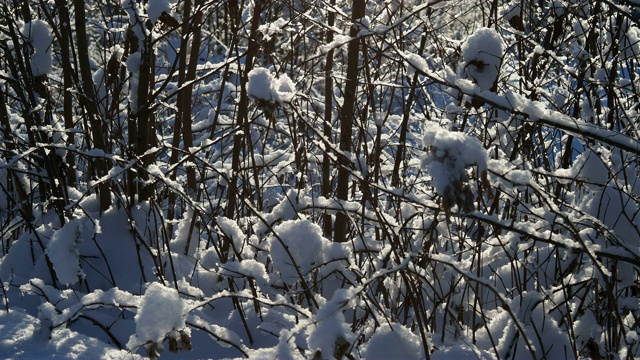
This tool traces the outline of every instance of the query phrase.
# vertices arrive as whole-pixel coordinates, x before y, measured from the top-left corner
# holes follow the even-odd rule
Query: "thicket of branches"
[[[386,328],[415,335],[426,358],[449,346],[470,349],[478,355],[499,358],[638,358],[640,240],[638,138],[640,10],[630,1],[340,1],[228,1],[176,0],[164,14],[132,0],[5,0],[0,5],[0,110],[1,143],[0,180],[1,278],[5,311],[20,305],[49,325],[49,330],[67,327],[92,334],[114,346],[155,356],[165,345],[172,350],[216,346],[226,356],[285,356],[316,358],[365,358]],[[126,342],[144,301],[145,285],[154,282],[175,289],[184,303],[185,326],[161,338]],[[126,227],[126,236],[114,240],[100,223]],[[262,97],[254,92],[259,71],[271,86]],[[112,297],[130,300],[113,304]]]

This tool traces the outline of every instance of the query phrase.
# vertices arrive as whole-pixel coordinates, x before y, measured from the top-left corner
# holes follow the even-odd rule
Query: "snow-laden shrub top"
[[[52,48],[53,35],[50,27],[43,21],[38,19],[25,24],[22,28],[22,34],[26,40],[27,43],[32,47],[33,51],[31,58],[31,68],[33,76],[37,77],[37,76],[49,74],[52,70]]]
[[[258,100],[271,101],[282,105],[289,102],[293,99],[296,90],[294,82],[289,77],[287,74],[282,74],[278,77],[275,77],[268,69],[259,67],[249,71],[248,76],[247,91],[248,95]]]
[[[179,295],[176,289],[166,287],[161,284],[155,282],[150,284],[142,298],[140,309],[135,316],[136,332],[129,340],[128,345],[129,349],[135,349],[139,346],[149,341],[155,344],[161,344],[167,335],[171,333],[185,328],[185,307],[184,301]]]
[[[479,140],[460,132],[449,131],[434,123],[430,123],[425,126],[425,134],[423,138],[423,145],[427,152],[423,157],[422,164],[425,169],[426,174],[432,178],[432,183],[437,193],[443,197],[443,207],[448,210],[454,205],[458,205],[469,212],[473,207],[473,195],[468,184],[469,174],[467,170],[470,166],[477,166],[477,174],[487,171],[487,157],[486,152]]]
[[[281,223],[274,227],[274,235],[270,237],[269,244],[270,255],[273,261],[273,266],[275,270],[279,272],[285,282],[296,282],[300,277],[298,269],[302,275],[306,275],[313,269],[322,265],[325,261],[325,254],[329,251],[331,244],[328,240],[322,237],[322,230],[318,225],[306,220],[289,220]]]
[[[152,24],[155,24],[158,19],[162,14],[164,12],[170,15],[172,3],[176,3],[176,0],[149,0],[147,4],[145,5],[145,9],[150,20]]]
[[[489,28],[480,28],[466,39],[462,46],[462,55],[465,66],[465,71],[468,76],[473,79],[481,90],[488,90],[493,89],[500,70],[505,48],[504,42],[496,30]]]
[[[363,355],[365,359],[377,360],[392,359],[401,359],[422,358],[424,353],[420,338],[404,326],[397,324],[393,324],[389,325],[385,324],[376,332],[372,336],[363,351]]]

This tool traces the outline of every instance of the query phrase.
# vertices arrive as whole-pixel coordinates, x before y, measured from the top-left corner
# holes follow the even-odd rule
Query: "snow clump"
[[[437,193],[443,197],[443,209],[448,210],[455,205],[459,206],[465,211],[471,211],[473,207],[473,195],[468,180],[467,166],[477,165],[478,173],[484,173],[487,169],[487,154],[480,141],[463,133],[448,131],[435,124],[427,124],[423,141],[424,146],[427,150],[427,154],[422,160],[422,165],[426,170],[427,174],[432,177],[432,183]]]
[[[304,275],[325,262],[324,253],[326,249],[331,249],[331,243],[322,236],[322,230],[318,225],[306,220],[289,220],[281,223],[273,228],[274,232],[277,236],[271,236],[268,243],[274,269],[280,273],[284,281],[289,282],[296,282],[299,278],[298,273],[295,268],[296,264],[301,274]]]
[[[128,57],[125,63],[126,67],[128,71],[131,75],[130,82],[129,101],[131,108],[136,113],[138,109],[138,103],[137,96],[138,92],[140,71],[140,67],[142,56],[140,52],[135,52]]]
[[[499,35],[494,29],[486,28],[481,28],[467,38],[465,42],[462,46],[462,52],[466,75],[476,83],[481,90],[490,90],[495,91],[495,84],[497,79],[504,54],[505,45]]]
[[[416,70],[420,71],[424,71],[424,69],[427,69],[427,63],[425,59],[421,56],[417,54],[405,53],[405,58],[407,62],[407,76],[411,77],[415,74]]]
[[[50,241],[47,246],[46,252],[54,268],[58,281],[62,284],[67,285],[74,284],[86,276],[82,270],[80,264],[80,253],[78,246],[86,238],[90,239],[93,235],[95,231],[94,226],[86,219],[74,219],[62,226],[59,230],[55,231]]]
[[[30,43],[34,51],[31,57],[31,68],[33,76],[35,77],[48,74],[52,71],[52,44],[53,38],[51,30],[47,24],[40,20],[36,20],[24,24],[21,31],[27,42]]]
[[[184,300],[179,297],[177,290],[163,286],[159,283],[155,282],[149,286],[144,295],[135,318],[136,328],[136,333],[130,337],[127,345],[131,350],[149,341],[156,345],[161,344],[167,335],[174,332],[185,328]]]
[[[343,311],[343,307],[349,303],[350,299],[354,297],[354,292],[350,290],[339,289],[334,293],[333,297],[319,308],[313,325],[307,329],[307,343],[310,350],[323,358],[330,358],[332,354],[334,357],[338,358],[348,350],[354,339],[354,335],[345,319]]]
[[[281,34],[288,24],[286,20],[282,18],[278,18],[278,19],[272,22],[265,24],[259,26],[258,31],[262,33],[264,41],[270,41],[275,34]]]
[[[380,359],[418,359],[423,357],[424,355],[421,339],[404,326],[400,324],[394,323],[387,326],[377,329],[369,341],[365,346],[363,353],[363,358],[371,360]]]
[[[168,0],[149,0],[149,2],[145,5],[145,9],[150,20],[153,25],[159,19],[163,12],[170,14],[171,12],[171,3],[176,1]]]
[[[285,103],[291,102],[295,94],[295,84],[286,74],[282,74],[280,77],[276,77],[266,68],[259,67],[250,71],[248,75],[247,91],[248,95],[258,100],[262,100],[270,102],[275,102],[281,105]]]

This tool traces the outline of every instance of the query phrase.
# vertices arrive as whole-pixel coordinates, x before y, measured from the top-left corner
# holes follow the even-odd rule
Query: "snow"
[[[167,335],[175,331],[185,329],[185,305],[183,300],[175,289],[166,287],[156,282],[149,285],[144,295],[138,312],[135,317],[136,331],[135,335],[132,335],[127,345],[129,349],[134,349],[150,341],[155,344],[161,344]]]
[[[269,69],[258,67],[251,70],[248,74],[247,92],[250,97],[259,100],[272,101],[280,104],[281,105],[292,101],[296,93],[295,83],[291,80],[287,74],[283,74],[278,77],[274,76]]]
[[[194,256],[198,247],[199,239],[197,231],[198,231],[197,227],[192,225],[193,219],[193,209],[189,208],[179,222],[177,227],[175,236],[171,242],[171,247],[172,251],[185,254],[190,256]]]
[[[31,56],[31,70],[34,77],[48,74],[53,70],[52,59],[52,47],[53,35],[49,26],[41,20],[33,20],[22,27],[21,31],[26,40],[26,42],[30,44],[33,49],[33,53]]]
[[[143,359],[138,355],[125,350],[120,350],[109,344],[66,328],[59,329],[52,331],[50,337],[42,336],[40,331],[43,326],[41,321],[20,308],[16,308],[0,312],[0,358],[7,359],[42,359],[56,357],[71,359],[103,359],[108,360],[127,359]]]
[[[63,89],[60,49],[44,18],[18,19],[3,37],[9,60],[25,53],[43,84],[23,105],[20,73],[30,68],[14,70],[2,62],[0,81],[9,90],[7,122],[14,141],[4,141],[0,166],[0,358],[189,358],[310,359],[314,358],[399,359],[587,358],[598,347],[602,357],[638,358],[640,190],[636,87],[639,29],[622,5],[606,4],[599,15],[587,1],[503,2],[492,17],[483,18],[475,2],[427,2],[390,0],[367,3],[366,16],[352,23],[344,3],[325,8],[292,1],[292,7],[278,7],[277,2],[246,2],[238,14],[237,34],[215,26],[217,6],[202,6],[204,39],[192,95],[193,145],[176,128],[179,28],[163,34],[150,33],[163,13],[177,10],[175,0],[119,0],[113,5],[119,15],[108,20],[89,10],[87,25],[95,40],[89,49],[101,121],[108,147],[93,149],[77,88]],[[135,121],[141,57],[152,59],[149,114],[156,123],[157,145],[142,158],[132,153],[128,121]],[[352,151],[340,151],[340,109],[349,100],[344,94],[348,42],[360,44]],[[348,215],[350,224],[346,243],[332,243],[332,222],[339,211]],[[349,170],[348,200],[334,197],[340,165]],[[248,93],[245,128],[238,129],[240,86]],[[94,187],[108,181],[113,204],[101,204]],[[186,169],[196,169],[198,192],[185,192]],[[116,80],[104,60],[112,57],[129,72]],[[132,31],[153,52],[140,54],[126,39]],[[154,193],[146,202],[137,197],[132,182],[150,186]],[[47,180],[61,187],[63,210],[50,195]],[[69,130],[62,108],[68,98],[76,107]],[[247,36],[254,34],[261,49],[276,49],[269,54],[247,48]],[[109,170],[97,178],[92,161],[106,160]],[[63,175],[41,166],[49,158],[62,165]],[[406,136],[403,158],[397,158],[406,119]],[[333,98],[325,98],[328,77],[333,81]],[[327,11],[337,14],[334,26],[326,23]],[[330,193],[323,192],[324,174],[329,174]],[[333,54],[333,68],[325,69],[329,49]],[[75,158],[74,168],[64,167],[67,155]],[[359,29],[356,39],[347,35],[353,25]],[[175,149],[179,156],[175,163],[168,158]],[[75,170],[75,184],[64,175]],[[326,31],[334,31],[334,41],[327,41]],[[406,78],[419,73],[417,85]],[[490,20],[492,28],[476,28]],[[612,22],[609,6],[616,6]],[[426,47],[417,48],[425,35]]]
[[[423,158],[422,165],[425,169],[427,174],[431,176],[436,192],[441,195],[445,196],[456,187],[456,183],[462,182],[466,182],[468,176],[466,168],[473,165],[477,166],[478,172],[481,172],[487,169],[487,157],[486,152],[481,143],[475,138],[470,137],[464,133],[449,131],[436,124],[428,123],[425,128],[423,141],[424,147],[429,150]]]
[[[363,358],[374,360],[393,359],[417,359],[425,357],[421,339],[407,328],[400,324],[394,323],[390,325],[386,323],[377,329],[363,350]]]
[[[334,40],[330,43],[322,45],[319,47],[318,51],[320,55],[323,55],[327,53],[331,50],[334,49],[339,48],[351,41],[351,37],[347,35],[337,34],[334,36]]]
[[[264,68],[255,68],[248,73],[248,78],[247,91],[248,95],[253,97],[257,99],[267,100],[271,100],[275,81],[274,77],[268,69]]]
[[[408,62],[407,71],[407,76],[412,77],[415,72],[416,69],[422,71],[427,68],[427,63],[425,59],[421,56],[417,54],[407,53],[409,54],[405,54],[407,62]]]
[[[140,72],[141,54],[140,52],[136,52],[129,55],[125,63],[128,71],[131,75],[130,83],[129,100],[130,105],[133,111],[136,112],[138,107],[138,89]]]
[[[640,52],[640,30],[637,26],[630,24],[626,19],[622,27],[623,27],[620,41],[621,53],[621,58],[626,59],[631,59],[636,57]]]
[[[284,281],[289,282],[294,282],[299,279],[298,269],[303,277],[304,276],[325,262],[324,251],[332,244],[322,236],[322,230],[318,225],[307,220],[287,220],[273,227],[274,235],[269,238],[269,247],[274,269],[280,273]]]
[[[454,345],[452,346],[446,346],[438,347],[438,350],[434,352],[430,355],[430,359],[435,360],[466,360],[489,359],[493,358],[492,354],[486,350],[476,348],[478,347],[471,348],[466,345]]]
[[[83,238],[92,236],[93,232],[86,220],[75,220],[75,219],[65,224],[61,229],[54,233],[48,246],[46,251],[55,270],[58,281],[65,285],[74,284],[83,278],[85,274],[80,267],[79,252],[77,244],[83,241]]]
[[[512,2],[503,6],[501,10],[501,14],[504,18],[504,19],[509,21],[515,17],[519,17],[522,11],[522,9],[519,2]]]
[[[261,24],[258,30],[262,33],[265,41],[270,41],[274,35],[282,33],[288,22],[283,18],[279,18],[267,24]]]
[[[219,216],[216,220],[218,226],[224,235],[228,236],[231,239],[233,248],[239,252],[250,256],[251,254],[249,249],[245,249],[245,234],[235,221],[232,220],[225,217]]]
[[[334,293],[333,297],[318,310],[316,318],[315,325],[311,327],[307,330],[307,343],[309,348],[312,352],[319,351],[323,358],[326,358],[337,353],[339,349],[345,346],[349,347],[355,338],[345,320],[342,308],[350,299],[353,294],[349,291],[341,289]]]
[[[141,8],[139,3],[134,0],[121,0],[122,9],[126,12],[128,16],[129,22],[132,26],[132,29],[135,33],[139,41],[143,41],[143,40],[148,32],[146,28],[143,25],[142,19],[143,19]]]
[[[145,5],[145,9],[150,20],[152,24],[155,24],[159,17],[160,17],[164,11],[168,14],[172,13],[171,12],[171,6],[172,0],[149,0],[147,4]]]
[[[281,103],[288,103],[292,101],[295,95],[296,91],[296,87],[295,83],[291,80],[287,74],[283,74],[277,78],[275,85],[276,100]]]
[[[555,171],[556,175],[573,179],[602,185],[608,182],[610,169],[609,164],[604,163],[600,155],[591,149],[588,149],[576,157],[570,169],[559,169]],[[599,148],[597,151],[604,154],[610,153],[606,148]]]
[[[221,267],[225,270],[230,273],[231,276],[243,275],[253,279],[257,281],[258,286],[262,288],[269,288],[269,276],[264,265],[261,263],[252,259],[246,259],[239,262],[227,262]]]
[[[494,29],[486,28],[480,28],[470,36],[466,40],[462,46],[462,54],[467,74],[478,86],[482,90],[489,90],[493,88],[499,73],[504,53],[505,45],[499,34]]]

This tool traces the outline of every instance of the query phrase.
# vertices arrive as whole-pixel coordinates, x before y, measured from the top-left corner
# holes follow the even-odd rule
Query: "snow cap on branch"
[[[33,76],[37,77],[38,76],[47,74],[52,71],[52,49],[51,47],[53,39],[52,31],[46,23],[40,20],[35,20],[24,24],[21,31],[27,42],[30,43],[34,51],[31,57],[31,67]]]
[[[480,28],[475,33],[468,37],[462,47],[463,59],[465,66],[465,75],[474,80],[477,85],[483,90],[488,90],[495,91],[495,84],[497,79],[504,54],[505,44],[495,29],[487,28]]]
[[[276,225],[273,229],[277,236],[271,237],[269,241],[270,254],[274,269],[280,273],[284,281],[289,282],[294,282],[299,280],[296,265],[303,276],[325,262],[325,254],[332,244],[322,236],[322,230],[318,225],[307,220],[289,220]]]
[[[460,132],[449,131],[440,127],[439,125],[430,123],[426,127],[423,143],[428,152],[422,160],[422,164],[426,171],[432,178],[432,182],[437,193],[443,197],[443,207],[448,210],[455,204],[468,211],[472,205],[472,194],[468,182],[467,166],[477,165],[479,174],[487,169],[487,157],[486,152],[479,140]]]
[[[166,287],[159,283],[153,282],[147,289],[142,299],[138,312],[135,317],[136,329],[136,334],[131,336],[127,345],[131,349],[150,341],[154,344],[161,344],[167,335],[174,331],[181,330],[185,328],[184,300],[179,297],[178,291],[173,288]]]
[[[163,13],[171,14],[171,4],[177,2],[174,0],[150,0],[145,6],[145,10],[147,10],[147,15],[149,16],[149,20],[153,24],[155,24]]]
[[[258,100],[273,101],[282,105],[285,103],[291,102],[295,94],[296,88],[295,84],[285,73],[276,78],[267,68],[258,67],[250,71],[248,75],[247,91],[248,95]]]
[[[155,24],[157,20],[161,17],[163,12],[171,15],[171,4],[176,2],[173,0],[149,0],[149,2],[145,5],[145,9],[150,20],[152,24]]]

